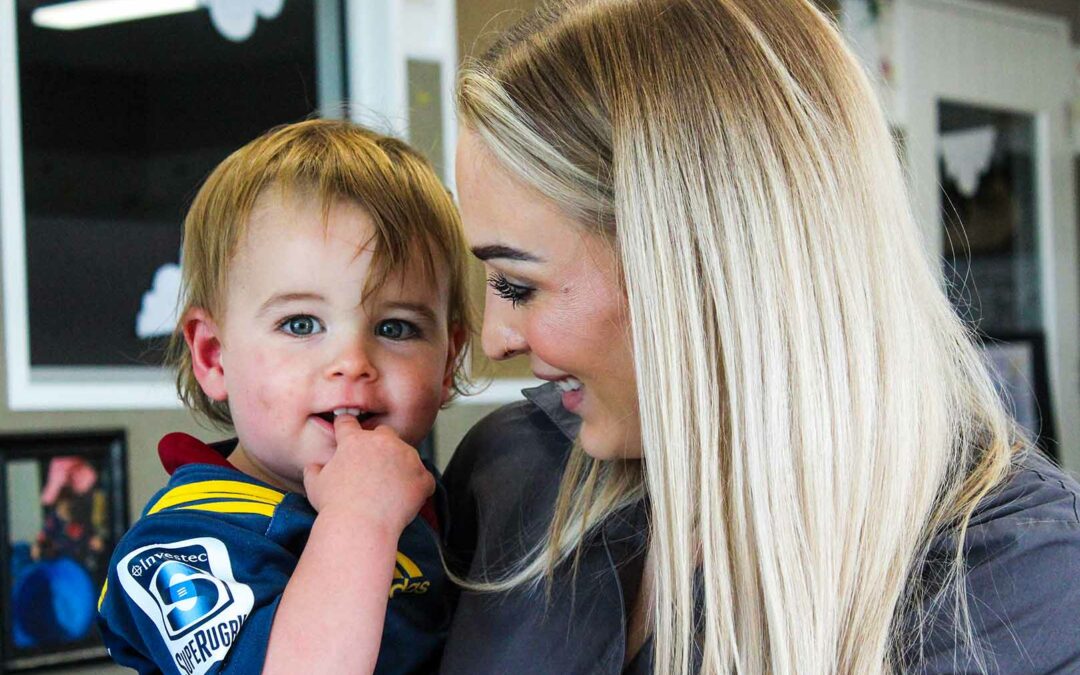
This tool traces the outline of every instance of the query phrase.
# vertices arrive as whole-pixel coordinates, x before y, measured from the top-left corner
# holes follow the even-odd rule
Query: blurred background
[[[210,441],[226,434],[203,427],[178,405],[171,376],[160,367],[164,340],[175,321],[181,220],[202,179],[229,153],[271,126],[316,115],[352,118],[407,138],[430,158],[452,190],[456,124],[451,100],[457,64],[484,51],[498,33],[534,6],[531,0],[82,0],[75,1],[0,0],[0,253],[3,357],[0,363],[0,433],[119,430],[127,436],[122,491],[132,519],[165,479],[155,448],[161,434],[181,429]],[[962,314],[976,326],[1014,413],[1069,470],[1080,471],[1080,319],[1076,157],[1080,147],[1080,8],[1078,0],[821,0],[875,81],[905,167],[929,255],[941,261],[942,279]],[[476,355],[473,370],[495,378],[480,394],[458,401],[441,414],[429,450],[441,467],[471,423],[497,406],[520,398],[520,388],[534,385],[524,360],[494,367]],[[15,498],[41,489],[7,490],[3,531],[35,532],[42,517],[40,501]],[[14,464],[0,479],[25,484],[26,469]],[[106,672],[110,666],[98,664],[64,672]],[[475,293],[482,299],[482,277],[476,274]]]

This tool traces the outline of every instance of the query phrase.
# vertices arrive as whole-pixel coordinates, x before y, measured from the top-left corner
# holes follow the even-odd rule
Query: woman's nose
[[[511,314],[512,308],[499,306],[509,304],[504,301],[489,298],[485,305],[484,319],[481,338],[481,342],[484,353],[491,359],[497,361],[504,360],[525,353],[529,351],[528,343],[518,325],[520,319],[516,320]]]
[[[379,376],[368,348],[362,339],[354,338],[342,344],[335,353],[327,370],[327,376],[333,379],[339,378],[359,380],[363,379],[374,380]]]

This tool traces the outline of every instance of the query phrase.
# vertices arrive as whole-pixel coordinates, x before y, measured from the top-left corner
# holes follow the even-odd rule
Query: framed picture
[[[103,658],[107,655],[95,625],[97,603],[113,547],[127,527],[124,430],[0,436],[0,575],[0,673]]]
[[[982,347],[992,371],[998,390],[1010,411],[1018,422],[1043,451],[1052,457],[1057,458],[1056,439],[1049,388],[1044,336],[1037,333],[998,335],[984,336]]]

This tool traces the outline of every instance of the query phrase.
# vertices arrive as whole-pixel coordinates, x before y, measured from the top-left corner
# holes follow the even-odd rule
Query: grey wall
[[[980,0],[988,4],[994,4],[1041,13],[1062,18],[1070,22],[1072,30],[1072,41],[1080,44],[1080,0]]]

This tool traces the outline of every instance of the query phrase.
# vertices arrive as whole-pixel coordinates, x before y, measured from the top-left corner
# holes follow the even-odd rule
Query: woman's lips
[[[565,409],[574,414],[582,401],[584,392],[581,388],[563,392],[561,395],[562,404]]]
[[[573,413],[581,404],[583,397],[583,385],[579,379],[572,377],[567,377],[563,379],[555,381],[556,386],[560,389],[562,398],[562,404],[565,409]]]

